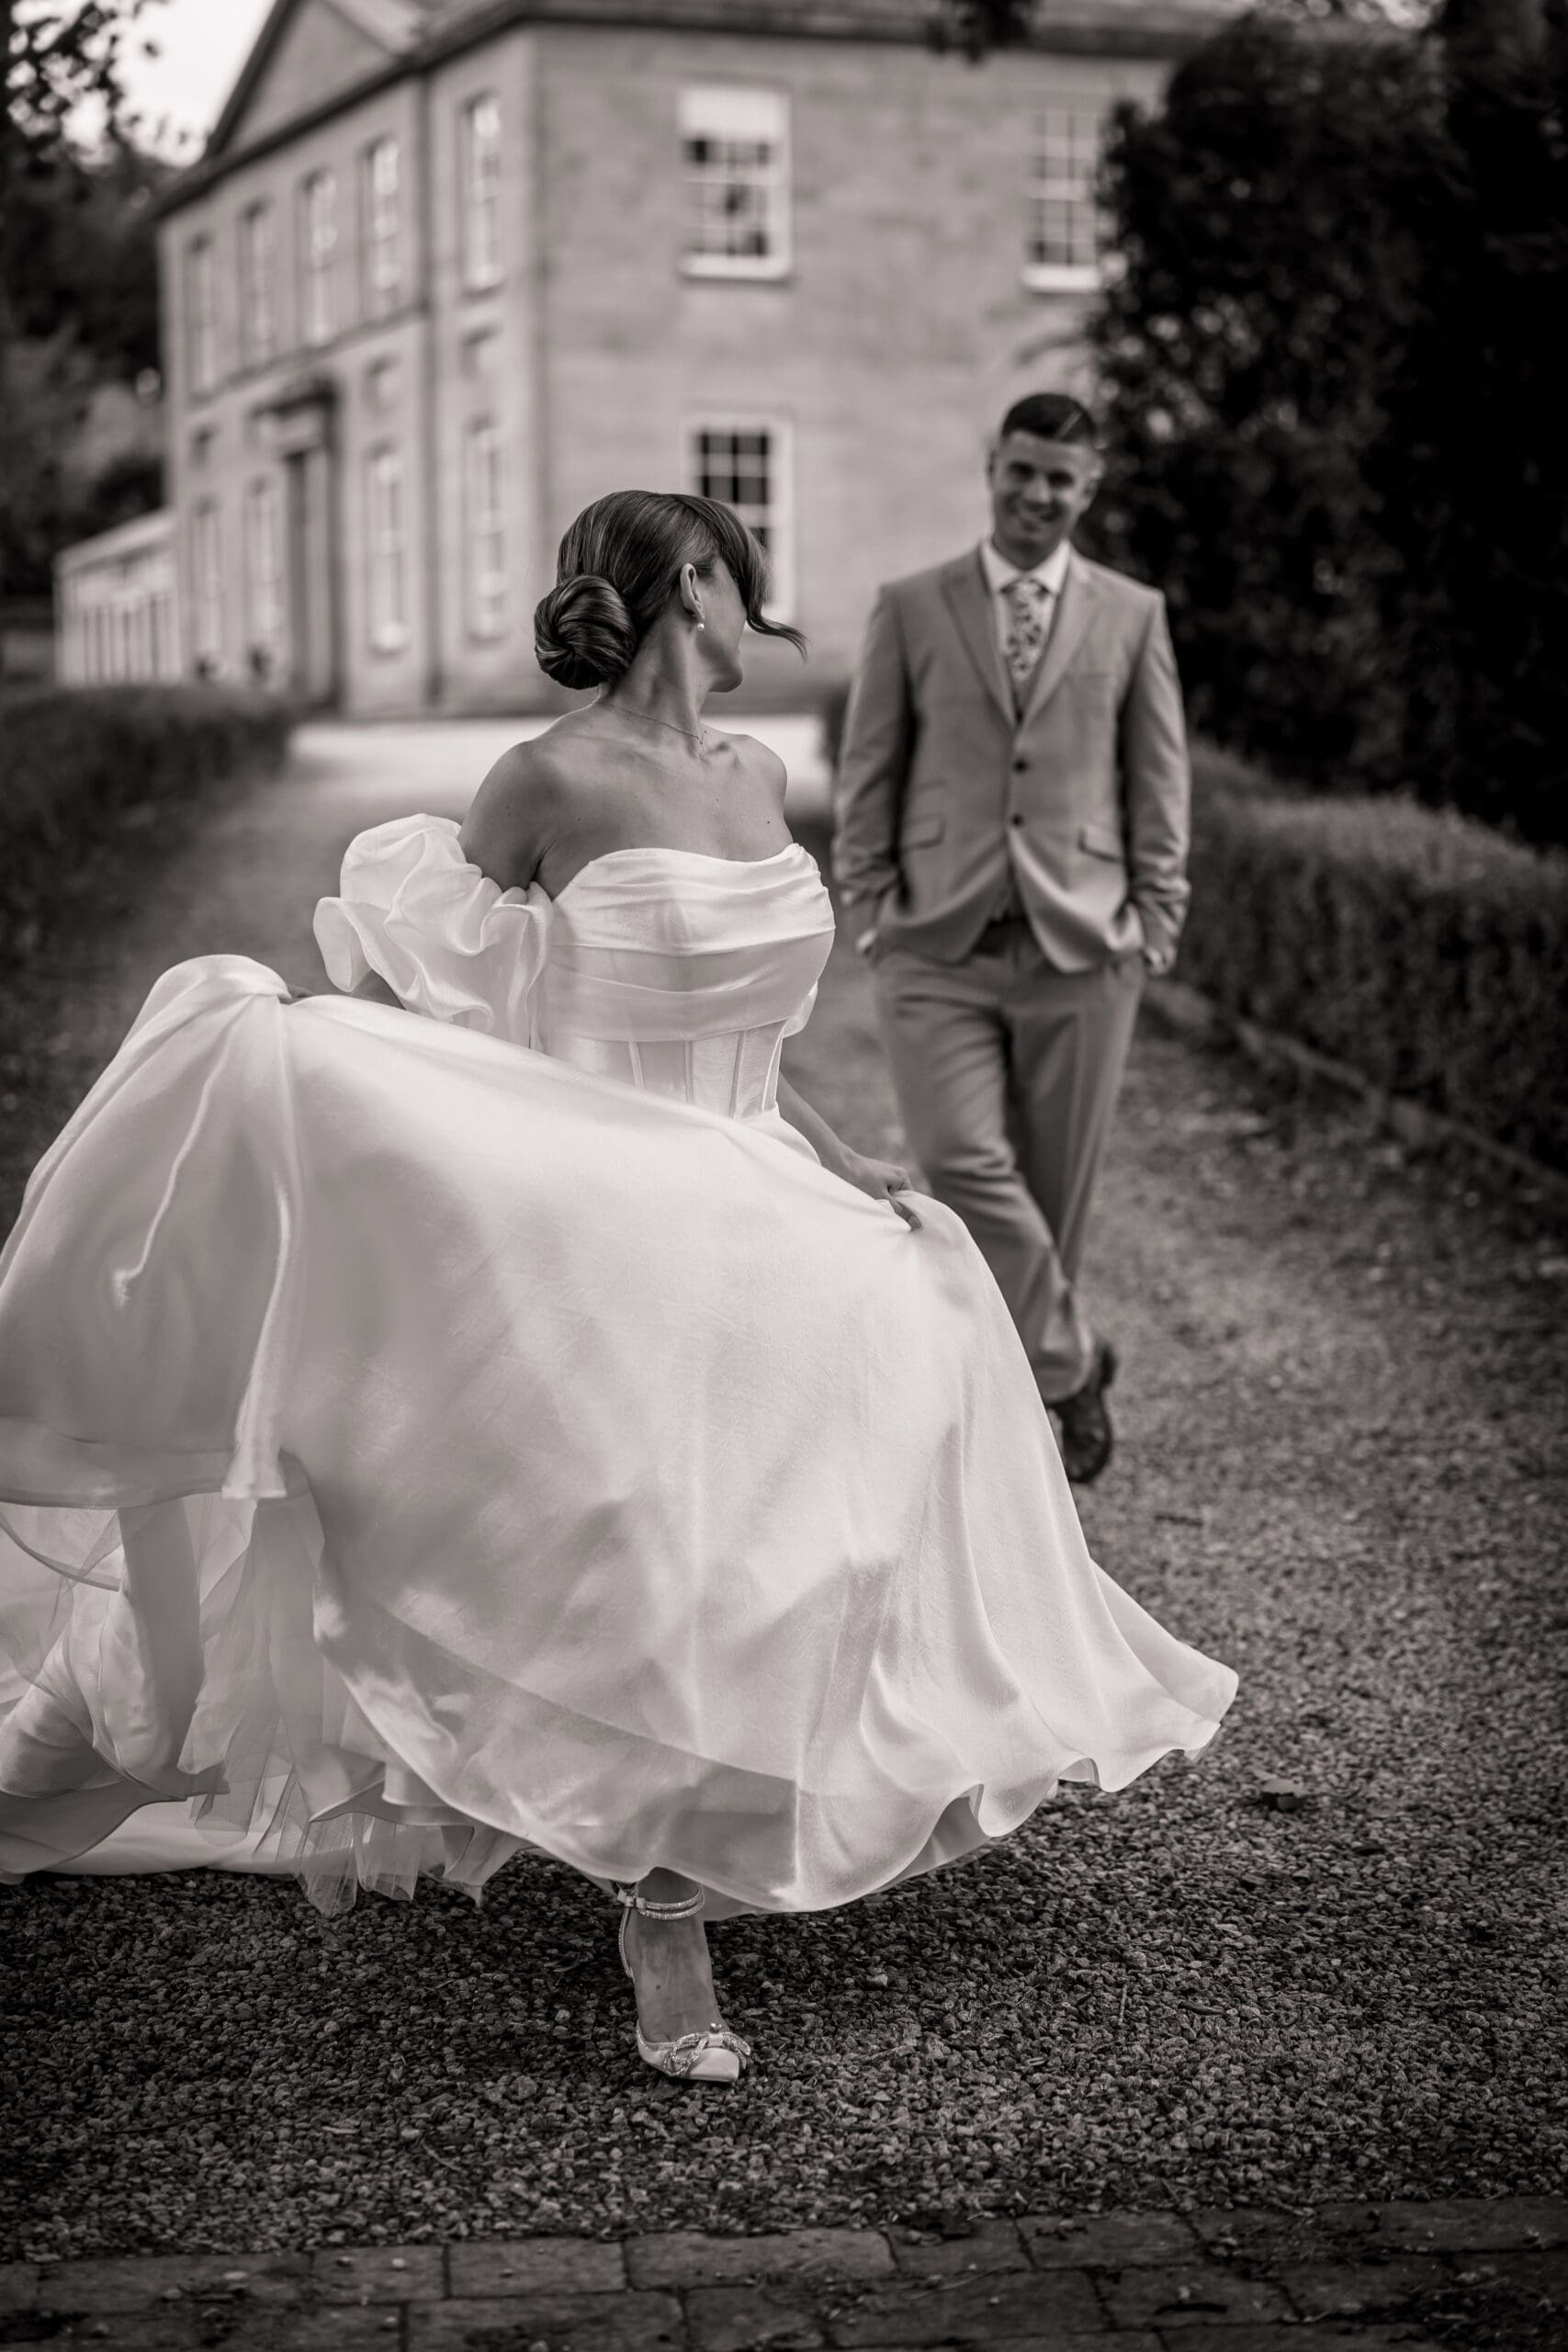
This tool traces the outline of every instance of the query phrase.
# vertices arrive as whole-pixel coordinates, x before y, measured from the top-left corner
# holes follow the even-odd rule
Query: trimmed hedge
[[[1231,1012],[1348,1062],[1381,1089],[1416,1101],[1559,1170],[1568,1166],[1568,856],[1526,851],[1474,821],[1393,797],[1311,797],[1284,791],[1222,754],[1201,752],[1195,763],[1191,903],[1178,973]]]
[[[195,684],[37,689],[0,701],[0,967],[22,963],[73,899],[96,883],[125,853],[130,839],[197,803],[211,787],[226,780],[275,770],[285,754],[294,714],[276,698],[248,691]]]

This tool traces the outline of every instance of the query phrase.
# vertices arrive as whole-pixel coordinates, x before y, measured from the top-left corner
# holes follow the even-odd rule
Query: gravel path
[[[1196,1771],[1168,1767],[1114,1801],[1070,1794],[988,1856],[839,1916],[725,1925],[714,1932],[720,1986],[761,2062],[738,2092],[697,2098],[637,2068],[608,1906],[562,1868],[514,1863],[479,1909],[438,1889],[323,1924],[288,1885],[208,1873],[157,1880],[39,1880],[3,1898],[0,1924],[18,2021],[4,2062],[6,2254],[264,2248],[525,2233],[936,2220],[953,2213],[1540,2193],[1568,2180],[1562,1976],[1564,1346],[1568,1244],[1540,1204],[1483,1192],[1465,1170],[1407,1157],[1348,1114],[1163,1035],[1146,1020],[1136,1048],[1092,1250],[1094,1303],[1123,1351],[1117,1464],[1083,1504],[1096,1555],[1173,1628],[1237,1666],[1243,1690],[1222,1743]],[[10,1187],[120,1034],[151,975],[180,956],[220,945],[260,955],[310,986],[309,906],[357,825],[408,806],[456,806],[484,763],[481,729],[310,735],[293,775],[220,816],[111,941],[74,959],[51,1051],[47,1025],[14,1063],[2,1176]],[[797,1080],[863,1148],[897,1144],[861,972],[842,947],[792,1064]],[[60,999],[59,972],[28,983],[36,1005]]]

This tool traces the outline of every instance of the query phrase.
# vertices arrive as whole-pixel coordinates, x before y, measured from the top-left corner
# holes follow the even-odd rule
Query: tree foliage
[[[976,63],[992,52],[1026,45],[1036,31],[1043,29],[1047,18],[1043,0],[931,0],[930,24],[931,42],[941,52],[958,51]],[[1432,12],[1433,0],[1262,0],[1269,14],[1286,19],[1413,25],[1427,21]]]
[[[13,334],[31,339],[51,336],[69,324],[82,347],[111,372],[130,378],[160,365],[159,298],[153,214],[156,198],[171,176],[169,165],[118,140],[90,161],[66,151],[35,158],[25,176],[15,185],[0,237],[0,276]]]
[[[1413,779],[1430,794],[1517,826],[1533,839],[1568,842],[1568,17],[1557,6],[1540,16],[1532,0],[1451,0],[1439,27],[1447,128],[1443,181],[1431,198],[1427,297],[1391,404],[1393,435],[1371,472],[1409,583],[1387,612],[1390,650],[1405,689],[1404,759]]]
[[[1329,33],[1258,16],[1228,28],[1181,65],[1154,113],[1118,112],[1103,176],[1117,265],[1092,328],[1112,438],[1100,544],[1168,590],[1196,719],[1232,745],[1310,781],[1400,784],[1550,839],[1565,831],[1561,776],[1568,703],[1568,501],[1563,452],[1568,367],[1561,329],[1568,289],[1568,185],[1562,41],[1508,0],[1507,39],[1477,0],[1421,39],[1344,27]]]
[[[931,40],[938,51],[958,51],[976,63],[992,51],[1021,45],[1027,40],[1036,20],[1036,0],[935,0],[931,17]]]
[[[1376,527],[1364,465],[1387,426],[1387,399],[1424,300],[1423,255],[1414,230],[1372,240],[1354,232],[1353,215],[1401,215],[1398,188],[1420,186],[1436,166],[1441,100],[1423,51],[1377,35],[1308,40],[1283,25],[1251,18],[1225,33],[1179,71],[1154,116],[1121,111],[1109,148],[1107,192],[1119,268],[1093,325],[1111,430],[1111,464],[1099,523],[1102,545],[1167,588],[1196,722],[1243,750],[1324,775],[1392,757],[1398,731],[1397,701],[1381,653],[1381,615],[1397,555]]]
[[[161,469],[139,431],[104,447],[102,388],[145,383],[161,356],[153,206],[169,168],[133,145],[125,124],[124,69],[131,42],[144,39],[145,0],[0,0],[7,101],[0,133],[0,585],[8,594],[47,594],[52,557],[62,545],[158,503]],[[85,152],[77,135],[85,108],[97,141]],[[109,395],[122,417],[135,418],[128,390]]]
[[[33,164],[53,159],[70,145],[73,120],[85,103],[97,102],[108,128],[118,125],[124,110],[123,69],[130,43],[141,37],[141,21],[156,0],[0,0],[0,27],[5,56],[5,112],[0,123],[0,202]]]

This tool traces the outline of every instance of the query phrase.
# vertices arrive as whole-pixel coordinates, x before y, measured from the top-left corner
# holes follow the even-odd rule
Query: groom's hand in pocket
[[[877,944],[884,910],[897,895],[897,884],[876,899],[866,903],[863,927],[853,935],[852,943],[856,953],[863,958],[870,958]],[[860,915],[862,909],[858,906],[850,911]]]

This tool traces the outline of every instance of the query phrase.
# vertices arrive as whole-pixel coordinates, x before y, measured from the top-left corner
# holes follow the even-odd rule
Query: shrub
[[[1179,971],[1232,1013],[1255,1020],[1348,1063],[1376,1084],[1562,1169],[1568,1161],[1568,857],[1520,849],[1472,820],[1393,797],[1315,798],[1266,786],[1235,762],[1200,754],[1194,798],[1191,907]]]
[[[127,685],[88,689],[43,688],[7,697],[0,713],[0,966],[24,961],[73,897],[97,883],[135,836],[163,815],[190,808],[220,782],[276,767],[287,747],[293,714],[276,699],[249,692],[209,686]]]

